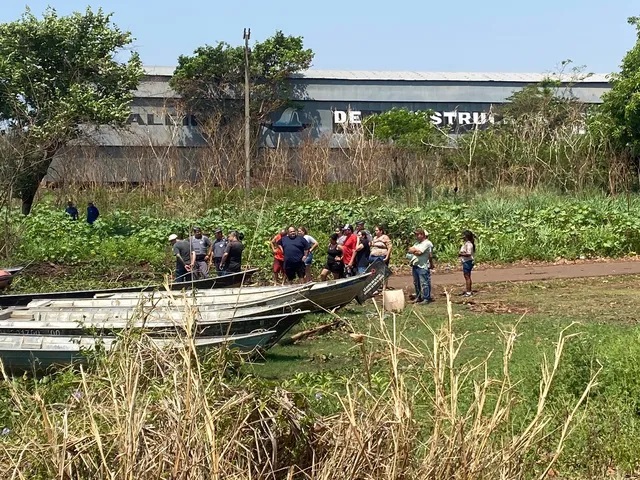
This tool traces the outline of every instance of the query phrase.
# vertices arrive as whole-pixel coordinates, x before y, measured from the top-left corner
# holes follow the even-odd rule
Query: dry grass
[[[564,440],[579,416],[581,403],[594,384],[593,377],[585,387],[584,395],[569,412],[560,431],[553,432],[546,401],[566,342],[571,335],[560,334],[553,360],[543,362],[537,409],[526,421],[514,417],[513,406],[519,401],[508,369],[517,334],[515,328],[503,330],[503,373],[496,378],[488,376],[487,359],[461,365],[457,359],[467,336],[458,334],[449,302],[448,319],[422,346],[408,341],[395,327],[395,319],[380,312],[377,336],[353,335],[362,353],[365,370],[347,383],[344,395],[338,396],[339,413],[321,417],[285,390],[259,384],[249,378],[240,380],[227,374],[232,365],[228,352],[218,352],[203,361],[196,353],[192,342],[187,340],[182,348],[162,352],[138,335],[123,338],[119,349],[108,356],[98,356],[89,370],[81,370],[75,381],[76,391],[61,400],[46,399],[41,386],[29,387],[5,377],[5,387],[13,413],[12,431],[0,440],[0,477],[8,479],[122,479],[303,478],[314,479],[345,478],[357,479],[448,478],[458,479],[543,477],[561,452]],[[387,381],[383,389],[372,388],[370,373],[373,367],[385,372]],[[556,447],[539,454],[543,441],[548,446],[551,434]]]

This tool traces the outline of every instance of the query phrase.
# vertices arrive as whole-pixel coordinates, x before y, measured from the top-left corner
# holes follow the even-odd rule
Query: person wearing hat
[[[170,234],[168,239],[172,247],[172,254],[176,257],[175,278],[175,282],[186,282],[191,280],[190,265],[191,254],[189,242],[181,238],[175,234]]]
[[[226,249],[227,245],[227,240],[224,236],[221,228],[216,228],[214,232],[215,236],[212,249],[213,255],[213,260],[214,266],[218,275],[221,275],[223,271],[220,267],[222,257]]]
[[[353,228],[349,223],[343,227],[344,240],[342,244],[338,244],[338,248],[342,254],[343,264],[344,262],[346,276],[353,276],[355,256],[355,252],[357,244],[357,237],[353,233]]]
[[[212,255],[212,242],[208,237],[203,235],[200,227],[194,227],[192,231],[193,235],[189,238],[191,254],[191,271],[195,279],[203,279],[208,277],[209,267],[209,263]]]
[[[408,249],[406,256],[412,268],[412,273],[416,295],[414,302],[416,304],[427,304],[433,301],[431,294],[431,275],[430,270],[434,268],[432,255],[433,249],[433,244],[428,238],[429,234],[423,228],[416,228],[415,233],[416,241],[413,246]]]

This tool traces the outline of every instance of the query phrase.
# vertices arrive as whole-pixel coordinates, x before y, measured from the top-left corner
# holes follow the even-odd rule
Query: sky
[[[392,2],[351,0],[326,0],[311,2],[300,2],[241,0],[218,1],[212,0],[110,0],[0,0],[0,23],[18,20],[27,6],[38,16],[49,6],[55,8],[60,15],[102,7],[104,11],[113,13],[113,22],[121,28],[131,31],[136,40],[132,47],[139,52],[145,65],[175,66],[178,56],[191,54],[198,46],[224,41],[236,45],[242,43],[243,28],[251,27],[252,40],[263,40],[279,29],[289,35],[303,36],[305,45],[316,53],[312,68],[339,70],[432,71],[453,72],[527,72],[538,73],[557,72],[562,60],[571,60],[575,66],[585,66],[584,72],[607,73],[617,71],[624,55],[636,42],[635,28],[627,24],[627,17],[640,15],[640,2],[636,0],[551,0],[516,1],[497,0],[448,2],[441,0],[397,0]]]

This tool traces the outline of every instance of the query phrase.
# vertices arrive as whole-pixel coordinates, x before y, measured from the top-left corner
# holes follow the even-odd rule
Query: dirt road
[[[474,270],[472,276],[474,284],[479,286],[484,283],[531,281],[567,278],[594,277],[633,274],[640,274],[640,260],[636,258],[627,260],[607,261],[599,261],[562,264],[542,264],[527,266],[487,267]],[[458,265],[452,272],[436,271],[432,273],[432,282],[434,286],[458,285],[463,286],[464,280],[460,269]],[[389,286],[394,288],[413,289],[413,281],[411,275],[394,275],[389,278]]]

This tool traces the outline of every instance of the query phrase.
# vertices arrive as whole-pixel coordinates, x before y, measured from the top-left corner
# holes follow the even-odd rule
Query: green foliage
[[[242,113],[238,103],[244,99],[245,62],[244,46],[232,46],[224,42],[220,42],[214,46],[207,45],[197,48],[192,56],[179,56],[178,65],[171,80],[171,85],[183,98],[189,111],[198,116],[199,121],[206,122],[208,118],[221,116],[228,120]],[[302,37],[288,36],[277,30],[274,35],[261,42],[256,42],[251,50],[250,59],[251,110],[253,118],[262,119],[287,103],[292,93],[288,79],[291,75],[310,67],[314,55],[312,51],[304,48]]]
[[[4,123],[19,150],[6,160],[12,162],[16,195],[26,203],[25,213],[29,213],[32,199],[54,156],[69,141],[79,136],[88,125],[123,124],[129,114],[129,104],[142,72],[140,59],[134,52],[124,64],[115,60],[114,56],[131,43],[131,35],[121,30],[111,23],[111,16],[99,10],[59,17],[54,9],[47,9],[41,20],[27,10],[20,20],[0,25],[0,123]]]
[[[20,246],[12,262],[51,262],[64,265],[92,265],[96,276],[110,270],[115,274],[119,271],[152,270],[156,277],[174,270],[166,237],[171,233],[188,234],[194,225],[201,226],[209,235],[218,226],[226,232],[232,229],[245,233],[243,263],[268,269],[273,259],[268,240],[287,224],[305,225],[320,244],[319,254],[314,257],[314,268],[320,269],[325,261],[324,248],[335,227],[363,219],[371,231],[376,223],[384,225],[393,241],[392,265],[404,264],[404,250],[414,241],[413,232],[420,225],[430,232],[438,263],[456,263],[462,229],[471,229],[478,237],[477,261],[482,262],[510,262],[524,259],[537,260],[602,256],[617,257],[640,252],[640,200],[635,197],[628,199],[607,199],[601,196],[573,199],[551,195],[531,195],[508,199],[485,196],[464,199],[446,198],[422,202],[418,207],[404,204],[393,198],[381,196],[359,197],[347,200],[293,200],[286,198],[272,198],[257,215],[259,207],[233,202],[198,212],[191,217],[176,216],[170,212],[147,213],[121,209],[104,210],[93,227],[82,221],[72,221],[62,210],[45,201],[38,205],[31,216],[24,218],[16,212],[8,217],[8,233],[18,238]]]
[[[630,17],[627,22],[636,28],[637,39],[635,44],[627,53],[623,59],[620,72],[612,74],[610,79],[611,89],[602,96],[603,102],[599,109],[600,115],[593,119],[594,124],[599,128],[604,129],[607,134],[611,136],[614,144],[619,150],[629,150],[635,155],[640,154],[640,17]]]
[[[432,123],[430,118],[432,111],[417,111],[413,112],[406,109],[394,108],[388,111],[366,117],[363,122],[365,128],[371,136],[384,141],[390,141],[399,146],[404,147],[410,147],[425,148],[425,146],[432,144],[441,144],[445,137]]]

